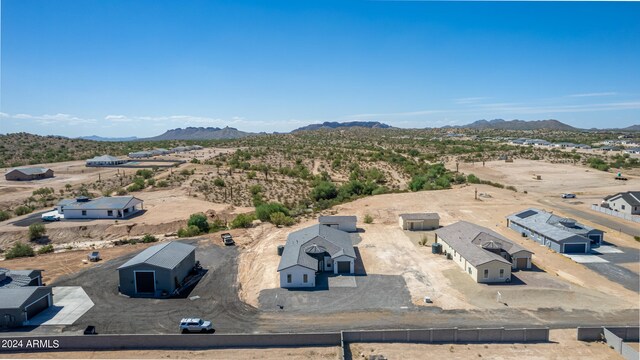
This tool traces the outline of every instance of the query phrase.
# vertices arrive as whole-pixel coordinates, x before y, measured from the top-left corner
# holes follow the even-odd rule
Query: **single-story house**
[[[44,310],[50,307],[53,303],[53,299],[52,288],[47,286],[24,286],[26,287],[4,288],[0,289],[0,329],[5,328],[11,328],[29,325],[29,321]]]
[[[453,260],[478,283],[511,282],[511,270],[530,269],[532,252],[509,240],[503,236],[487,228],[464,221],[458,222],[441,228],[435,231],[436,235],[436,242],[442,244],[442,249],[447,256]]]
[[[0,268],[0,289],[21,287],[28,286],[42,286],[42,270],[11,270],[4,268]]]
[[[570,218],[563,218],[548,212],[534,208],[530,208],[511,215],[507,217],[507,226],[525,236],[530,238],[545,246],[550,248],[559,253],[589,253],[592,248],[600,246],[603,240],[604,232],[579,223],[575,220]]]
[[[105,197],[94,199],[90,199],[86,197],[79,197],[75,199],[64,199],[56,204],[56,209],[58,213],[64,215],[64,219],[121,219],[126,218],[134,214],[143,209],[143,200],[132,196],[115,196],[113,197]]]
[[[332,227],[317,224],[291,233],[288,236],[277,271],[280,273],[280,287],[287,288],[316,287],[316,273],[323,272],[338,274],[354,274],[356,256],[350,234]]]
[[[640,154],[640,147],[632,147],[634,148],[629,148],[624,150],[623,152],[625,153],[632,154]]]
[[[118,158],[113,156],[108,155],[104,155],[96,157],[86,160],[86,166],[90,167],[95,166],[114,166],[124,164],[128,162],[128,160]]]
[[[128,154],[128,157],[131,158],[147,158],[153,156],[153,153],[149,151],[139,151],[137,152],[132,152]]]
[[[168,297],[180,286],[193,269],[196,263],[195,258],[195,247],[178,241],[171,241],[152,246],[144,250],[118,268],[119,276],[119,293],[133,297]]]
[[[179,147],[175,147],[171,149],[174,152],[184,152],[189,150],[188,147],[182,146],[177,146]]]
[[[319,216],[319,222],[320,224],[348,232],[357,232],[356,222],[357,223],[357,216]]]
[[[150,153],[154,156],[168,154],[169,152],[169,150],[162,148],[158,148],[150,151]]]
[[[440,216],[436,213],[409,213],[405,214],[399,214],[399,223],[400,227],[404,230],[430,230],[437,229],[439,225]]]
[[[621,192],[614,195],[609,196],[605,197],[602,203],[602,206],[621,213],[632,215],[640,215],[640,191],[628,191],[626,192]]]
[[[11,181],[25,181],[41,179],[54,177],[54,171],[48,168],[38,167],[28,167],[24,168],[16,168],[12,169],[5,173],[5,179]]]

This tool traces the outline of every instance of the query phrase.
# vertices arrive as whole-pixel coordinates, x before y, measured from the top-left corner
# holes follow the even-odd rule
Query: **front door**
[[[319,268],[318,270],[319,272],[323,272],[324,270],[324,260],[320,260],[318,264],[319,264]]]

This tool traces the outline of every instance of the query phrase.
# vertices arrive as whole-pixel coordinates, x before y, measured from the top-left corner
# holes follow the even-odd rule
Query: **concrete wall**
[[[296,288],[311,287],[315,287],[315,271],[298,265],[293,266],[288,268],[280,271],[280,287],[285,288]],[[291,283],[287,283],[287,275],[291,275]],[[304,278],[304,274],[306,274],[308,279],[307,283],[303,282]]]
[[[472,343],[477,342],[481,343],[502,342],[547,342],[549,339],[549,328],[543,328],[527,329],[483,328],[469,329],[447,328],[442,329],[407,330],[351,331],[343,331],[342,334],[344,343],[355,342],[400,342],[423,343]]]
[[[633,348],[627,344],[625,344],[622,336],[627,335],[628,329],[611,329],[614,330],[619,330],[618,333],[623,333],[625,335],[619,336],[615,333],[607,328],[603,328],[603,334],[605,339],[608,345],[613,348],[616,352],[620,353],[625,359],[630,360],[636,360],[640,358],[638,352]],[[633,340],[637,342],[637,337]]]
[[[622,338],[625,341],[639,342],[639,337],[640,327],[628,326],[617,327],[609,326],[605,327],[611,332]],[[577,336],[577,340],[584,341],[599,341],[603,339],[604,333],[604,327],[578,327]]]
[[[618,212],[600,206],[596,204],[592,204],[591,209],[611,216],[615,216],[626,220],[640,223],[640,216],[636,215],[631,215]]]

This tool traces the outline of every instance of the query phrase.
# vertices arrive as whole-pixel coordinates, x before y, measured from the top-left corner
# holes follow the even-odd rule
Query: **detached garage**
[[[348,232],[357,232],[357,216],[319,216],[319,223],[326,226],[343,231]]]
[[[174,291],[180,287],[184,280],[195,267],[195,247],[181,242],[174,241],[152,246],[143,251],[118,268],[120,281],[119,289],[120,293],[133,297],[170,297]]]
[[[53,304],[52,288],[44,286],[25,286],[27,287],[10,288],[0,289],[0,329],[5,328],[11,328],[29,325],[29,321]]]
[[[427,230],[433,230],[439,228],[439,222],[440,218],[437,213],[411,213],[407,214],[399,214],[399,223],[400,227],[404,230],[416,231]]]

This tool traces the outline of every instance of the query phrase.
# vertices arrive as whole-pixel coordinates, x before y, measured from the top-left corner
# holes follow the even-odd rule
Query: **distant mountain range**
[[[351,128],[352,127],[377,128],[384,129],[392,127],[390,125],[375,121],[354,121],[350,122],[327,122],[312,124],[293,130],[292,132],[309,131],[323,129]]]
[[[88,140],[99,141],[110,142],[131,141],[139,139],[135,136],[131,137],[103,137],[95,135],[91,135],[93,136],[88,136],[78,137],[78,139]]]
[[[525,121],[523,120],[512,120],[508,121],[501,119],[488,120],[479,120],[467,125],[455,126],[449,126],[443,128],[459,128],[482,129],[520,130],[538,130],[545,129],[550,130],[573,131],[578,131],[579,129],[563,123],[557,120],[550,119],[546,120]]]
[[[152,141],[163,140],[207,140],[230,139],[235,139],[255,135],[255,133],[244,132],[232,127],[219,128],[215,127],[188,127],[183,129],[179,128],[169,130],[158,136],[141,139],[138,140]]]
[[[630,127],[623,128],[620,130],[631,131],[640,131],[640,124],[635,124],[637,125],[628,126]]]

